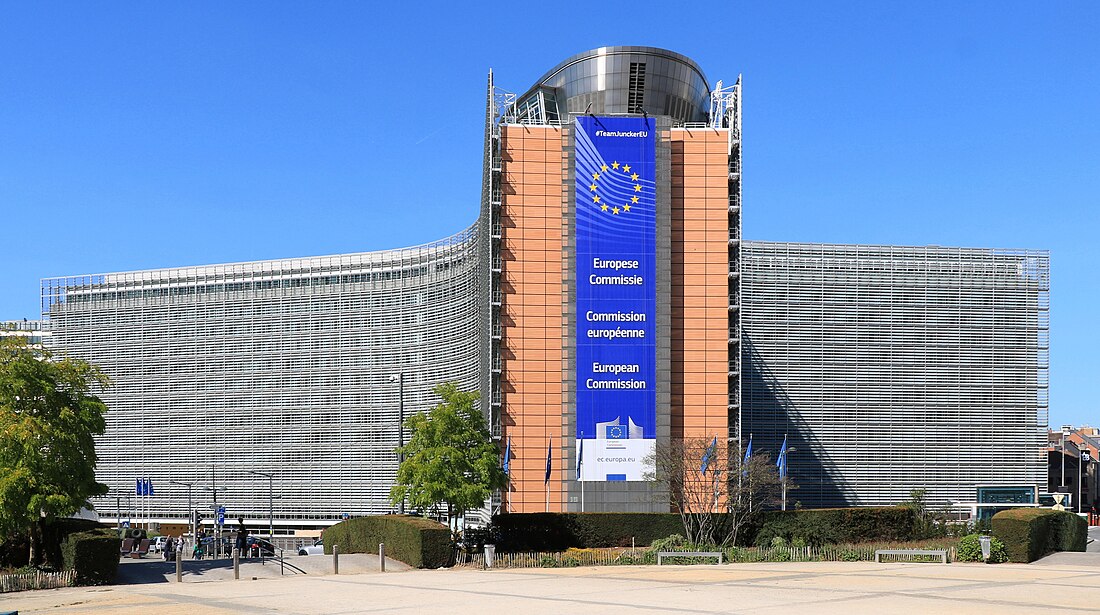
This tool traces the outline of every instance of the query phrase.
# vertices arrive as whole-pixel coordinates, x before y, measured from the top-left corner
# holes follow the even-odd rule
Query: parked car
[[[321,539],[317,539],[312,546],[302,546],[298,548],[298,556],[315,555],[324,555],[323,540]]]
[[[152,540],[150,550],[156,553],[162,552],[167,540],[167,536],[157,536]]]
[[[251,557],[270,557],[275,555],[276,548],[269,540],[250,535],[247,538],[246,556]]]

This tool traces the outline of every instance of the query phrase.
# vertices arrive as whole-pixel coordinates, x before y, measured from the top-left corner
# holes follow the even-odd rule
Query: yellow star
[[[616,160],[611,166],[613,167],[611,168],[618,170],[620,165]]]
[[[593,191],[597,190],[597,186],[594,183],[590,185],[590,190]]]
[[[635,192],[639,192],[641,191],[641,187],[639,184],[635,184],[634,186],[634,190]]]
[[[624,204],[623,207],[623,211],[628,212],[630,211],[631,205],[627,204]]]
[[[605,204],[601,205],[601,211],[607,211],[609,207]]]
[[[624,164],[621,169],[625,172],[623,173],[629,173],[631,168],[629,165]]]
[[[592,175],[594,181],[599,179],[599,173],[593,173],[593,177]]]
[[[620,210],[619,209],[618,207],[614,207],[613,209],[612,207],[612,213],[616,215],[618,214]]]
[[[598,195],[592,196],[594,204],[595,203],[599,203],[601,197]]]
[[[633,181],[637,181],[639,177],[640,176],[636,173],[635,173],[631,175],[632,182]]]
[[[605,164],[601,166],[601,170],[602,172],[606,172],[608,170],[608,166]]]
[[[637,196],[632,196],[631,199],[631,203],[633,204],[637,204],[639,201],[639,197]]]

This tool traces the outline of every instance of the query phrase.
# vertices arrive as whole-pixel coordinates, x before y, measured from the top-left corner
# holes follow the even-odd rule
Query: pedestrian
[[[247,542],[248,530],[245,525],[243,518],[239,518],[238,523],[235,544],[236,549],[240,555],[244,556],[247,546]]]

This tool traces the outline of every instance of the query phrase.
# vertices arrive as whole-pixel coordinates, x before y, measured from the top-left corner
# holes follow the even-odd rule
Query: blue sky
[[[1100,9],[1095,2],[873,2],[600,3],[574,9],[545,4],[394,3],[381,8],[369,3],[8,3],[0,16],[0,318],[37,318],[40,277],[374,250],[423,243],[456,232],[474,221],[478,207],[486,72],[494,68],[498,85],[520,92],[564,57],[598,46],[632,44],[671,48],[697,60],[711,81],[745,78],[744,227],[748,239],[856,243],[1046,248],[1053,254],[1051,424],[1100,422],[1095,410],[1098,280],[1093,244],[1100,221]]]

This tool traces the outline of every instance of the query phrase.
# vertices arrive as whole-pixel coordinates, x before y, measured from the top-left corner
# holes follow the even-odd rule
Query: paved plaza
[[[480,571],[469,569],[389,571],[380,574],[367,557],[341,556],[341,572],[355,570],[356,574],[333,575],[323,564],[327,557],[310,560],[319,568],[305,576],[256,578],[243,567],[240,581],[211,573],[186,579],[181,585],[151,575],[143,582],[117,586],[38,591],[0,596],[0,611],[17,610],[21,613],[121,613],[206,614],[239,613],[349,614],[358,613],[520,614],[537,613],[666,613],[679,614],[728,613],[765,614],[796,613],[812,615],[875,613],[1100,613],[1100,553],[1064,553],[1037,564],[975,564],[769,563],[714,566],[648,566]]]

